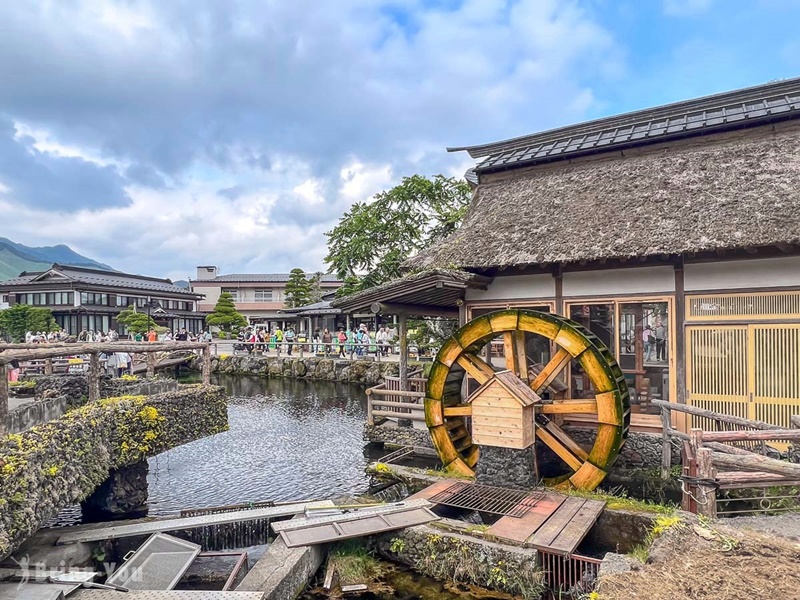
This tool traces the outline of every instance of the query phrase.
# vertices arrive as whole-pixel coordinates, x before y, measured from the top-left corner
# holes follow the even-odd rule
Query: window
[[[104,294],[87,292],[81,292],[81,305],[99,305],[108,306],[108,295]]]
[[[255,301],[268,302],[273,301],[273,289],[255,289]]]
[[[240,300],[239,295],[239,290],[236,288],[224,288],[221,290],[224,294],[225,292],[229,293],[232,297],[234,301],[238,301]]]

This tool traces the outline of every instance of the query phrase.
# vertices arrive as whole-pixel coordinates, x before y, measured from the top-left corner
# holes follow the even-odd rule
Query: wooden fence
[[[45,372],[53,372],[53,359],[63,359],[69,357],[88,356],[88,367],[86,371],[88,382],[88,401],[97,401],[100,397],[100,387],[101,367],[100,354],[108,354],[116,352],[124,352],[132,355],[145,354],[147,363],[146,376],[153,376],[156,368],[155,352],[172,352],[182,350],[201,350],[202,356],[201,368],[203,384],[208,385],[210,381],[211,361],[210,344],[203,342],[158,342],[148,343],[126,342],[100,342],[96,343],[60,344],[7,344],[0,346],[0,434],[6,433],[9,394],[8,373],[11,363],[21,363],[27,361],[45,361]]]
[[[366,390],[367,398],[367,423],[374,426],[375,418],[401,418],[421,422],[425,422],[423,400],[426,393],[427,378],[419,377],[421,371],[417,370],[408,374],[406,390],[401,389],[402,382],[400,376],[384,376],[384,382]]]

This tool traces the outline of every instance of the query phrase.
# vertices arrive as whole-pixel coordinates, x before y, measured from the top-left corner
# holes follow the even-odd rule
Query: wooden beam
[[[525,331],[514,331],[515,351],[519,377],[527,382],[528,380],[528,362],[525,344]]]
[[[712,420],[761,430],[778,429],[776,425],[760,421],[757,421],[715,412],[689,405],[672,403],[659,400],[652,400],[651,404],[658,407],[670,410],[707,418]]]
[[[515,357],[513,333],[509,331],[503,333],[504,356],[506,369],[516,374],[518,374]]]
[[[410,315],[439,317],[457,319],[459,315],[459,310],[455,307],[451,309],[445,307],[441,307],[425,305],[373,302],[370,307],[370,311],[375,314],[403,314]]]
[[[537,424],[536,436],[540,439],[568,465],[573,471],[577,471],[582,466],[583,462],[577,457],[557,439],[549,432]]]
[[[472,416],[472,404],[458,404],[456,405],[448,406],[443,408],[443,414],[445,417],[466,416]]]
[[[559,348],[557,352],[545,366],[529,386],[538,394],[554,380],[565,366],[568,364],[572,357],[568,351],[563,348]]]
[[[88,354],[95,352],[111,353],[116,352],[124,352],[133,354],[201,349],[209,344],[205,342],[182,342],[114,342],[80,343],[60,345],[49,345],[41,344],[36,348],[28,349],[6,350],[0,352],[0,364],[8,364],[13,360],[22,361]]]
[[[675,331],[673,334],[675,340],[676,390],[677,403],[686,404],[686,366],[685,317],[686,309],[684,271],[683,259],[681,258],[679,264],[674,265],[675,299],[675,316],[674,320],[675,326]]]
[[[5,435],[7,432],[8,413],[9,393],[9,386],[8,377],[9,365],[5,364],[0,364],[0,435]]]
[[[587,461],[589,454],[553,421],[549,421],[544,427],[551,434],[557,439],[576,456],[583,461]]]
[[[99,355],[97,352],[90,354],[87,377],[88,383],[88,402],[97,402],[100,398],[100,362]]]
[[[462,354],[456,361],[467,372],[469,376],[473,377],[479,384],[483,384],[492,377],[488,374],[470,359],[471,355]],[[481,360],[480,362],[485,362]]]
[[[702,483],[702,481],[707,481],[713,482],[716,477],[716,471],[713,459],[713,455],[712,451],[706,448],[699,448],[696,455],[697,469],[697,476],[701,481],[698,485],[697,509],[699,514],[712,518],[716,517],[716,490],[715,485]],[[723,457],[728,455],[721,454]]]
[[[590,399],[558,399],[551,402],[544,402],[536,408],[537,412],[544,414],[597,414],[597,404],[596,400]]]
[[[800,430],[794,429],[775,429],[771,430],[748,431],[746,430],[736,431],[704,431],[702,435],[703,444],[710,441],[720,442],[743,441],[754,441],[787,440],[796,441],[800,440]]]
[[[202,349],[202,381],[203,385],[210,385],[211,365],[211,350],[210,346],[207,346]]]
[[[796,479],[800,479],[800,464],[792,463],[763,456],[752,453],[748,455],[736,455],[720,452],[714,452],[709,449],[704,450],[710,453],[712,462],[715,467],[722,467],[739,471],[748,471],[772,473],[789,477]]]

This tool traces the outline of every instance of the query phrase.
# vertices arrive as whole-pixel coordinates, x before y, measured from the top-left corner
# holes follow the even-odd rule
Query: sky
[[[325,270],[326,235],[353,202],[366,200],[411,174],[459,176],[474,163],[465,153],[447,153],[445,147],[491,142],[623,112],[800,75],[800,0],[292,0],[30,0],[0,3],[0,235],[31,246],[65,243],[80,253],[124,271],[181,279],[193,277],[196,265],[217,265],[223,273]]]

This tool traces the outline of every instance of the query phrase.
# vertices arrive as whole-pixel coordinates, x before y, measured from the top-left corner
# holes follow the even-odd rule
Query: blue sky
[[[0,201],[1,235],[29,245],[66,243],[80,252],[124,270],[183,279],[199,264],[217,264],[223,272],[319,270],[326,251],[324,234],[353,202],[366,199],[413,173],[459,175],[472,163],[464,154],[446,154],[445,146],[488,142],[645,107],[800,75],[800,0],[296,0],[290,3],[279,0],[36,0],[0,3]]]

